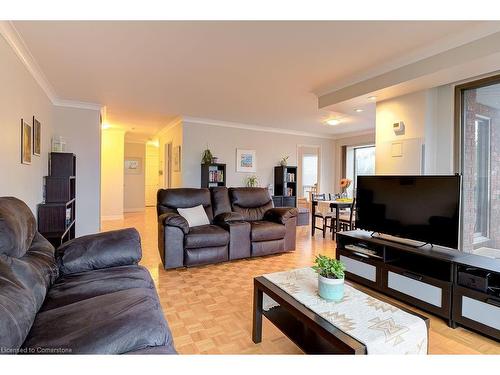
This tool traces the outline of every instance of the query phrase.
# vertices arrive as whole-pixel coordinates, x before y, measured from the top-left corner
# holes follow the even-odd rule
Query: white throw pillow
[[[187,220],[189,227],[193,227],[210,224],[209,220],[203,205],[199,205],[191,208],[178,208],[177,210],[179,214]]]

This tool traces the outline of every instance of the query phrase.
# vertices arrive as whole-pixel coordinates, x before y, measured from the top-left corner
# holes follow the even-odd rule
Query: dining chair
[[[339,215],[339,226],[341,231],[354,230],[355,228],[355,205],[356,199],[354,198],[352,202],[350,207],[347,212],[341,212]],[[335,229],[336,228],[335,223],[335,217],[333,217],[332,221],[332,225]]]
[[[320,194],[312,194],[313,205],[313,209],[314,215],[313,213],[312,228],[312,237],[315,233],[315,229],[321,230],[323,233],[323,237],[324,239],[328,230],[332,230],[333,223],[333,219],[336,213],[332,212],[328,212],[324,214],[317,211],[317,202],[314,206],[314,202],[322,201],[326,201],[328,196],[329,199],[329,194],[322,193]],[[321,226],[316,226],[316,219],[320,219],[322,221]]]

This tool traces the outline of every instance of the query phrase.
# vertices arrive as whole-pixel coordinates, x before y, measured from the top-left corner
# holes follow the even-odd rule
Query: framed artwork
[[[21,164],[31,164],[32,140],[32,126],[21,118]]]
[[[256,172],[256,150],[252,150],[236,149],[236,172]]]
[[[33,155],[40,156],[41,152],[41,124],[33,115]]]
[[[124,172],[126,174],[141,174],[142,172],[142,159],[140,158],[126,158],[124,162],[125,169]]]
[[[173,171],[176,172],[181,172],[181,146],[179,145],[174,148],[173,161]]]

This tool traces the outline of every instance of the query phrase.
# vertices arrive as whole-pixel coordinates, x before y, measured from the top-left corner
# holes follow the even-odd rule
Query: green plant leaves
[[[345,265],[339,260],[322,255],[318,255],[315,260],[315,264],[312,268],[319,274],[324,277],[334,279],[343,279],[344,277]]]

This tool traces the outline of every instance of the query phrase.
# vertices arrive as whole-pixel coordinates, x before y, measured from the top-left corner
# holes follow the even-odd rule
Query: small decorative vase
[[[217,164],[218,162],[218,157],[213,157],[212,160],[212,164]]]
[[[338,301],[342,300],[344,293],[344,279],[332,279],[328,278],[318,275],[318,292],[321,298],[330,301]]]
[[[287,162],[285,161],[280,161],[280,166],[285,167],[287,166]]]

